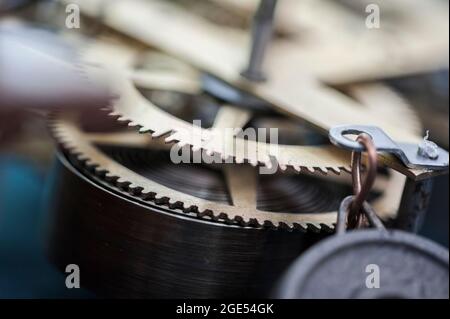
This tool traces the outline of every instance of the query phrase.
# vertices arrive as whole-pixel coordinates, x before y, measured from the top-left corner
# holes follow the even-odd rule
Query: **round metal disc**
[[[114,187],[85,170],[69,156],[58,153],[49,187],[48,196],[45,200],[49,221],[48,245],[50,258],[62,272],[69,263],[77,264],[82,274],[81,285],[102,297],[119,298],[258,298],[267,297],[281,272],[306,249],[327,235],[322,233],[286,231],[238,226],[197,218],[178,212],[176,207],[169,207],[133,196],[118,187]]]
[[[308,251],[295,261],[281,281],[277,291],[277,297],[282,298],[379,298],[397,298],[401,299],[412,298],[449,298],[449,255],[448,250],[430,241],[415,235],[399,231],[388,231],[366,230],[352,232],[330,238],[320,243]]]

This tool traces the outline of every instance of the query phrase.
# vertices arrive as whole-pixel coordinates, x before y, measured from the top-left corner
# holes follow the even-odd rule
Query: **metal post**
[[[397,218],[393,228],[396,228],[416,233],[420,230],[428,208],[432,192],[434,178],[429,178],[418,181],[408,178],[406,181]]]
[[[252,45],[249,63],[246,69],[240,74],[251,81],[260,82],[266,79],[262,71],[262,66],[265,52],[268,44],[272,36],[274,14],[277,0],[261,0],[257,11],[254,17],[252,28]]]

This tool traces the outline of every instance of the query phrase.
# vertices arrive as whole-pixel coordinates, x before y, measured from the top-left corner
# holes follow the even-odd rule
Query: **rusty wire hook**
[[[364,202],[367,198],[372,188],[376,178],[378,161],[376,147],[371,137],[368,134],[362,133],[358,135],[357,140],[364,148],[367,152],[368,158],[367,172],[366,177],[362,183],[361,174],[361,152],[357,151],[353,151],[351,160],[352,170],[352,180],[354,196],[355,196],[350,208],[348,216],[348,227],[353,228],[361,226],[364,224],[364,215],[362,211],[362,207]]]

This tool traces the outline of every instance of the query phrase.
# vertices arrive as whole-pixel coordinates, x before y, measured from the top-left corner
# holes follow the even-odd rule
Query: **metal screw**
[[[418,149],[418,154],[423,157],[435,160],[439,157],[439,153],[438,146],[433,142],[428,140],[429,138],[429,130],[427,130],[424,138],[422,142],[419,144]]]
[[[261,0],[253,21],[252,30],[252,45],[249,63],[246,69],[240,74],[249,80],[257,82],[261,82],[266,80],[266,78],[261,70],[265,52],[268,44],[272,36],[274,14],[277,0]]]

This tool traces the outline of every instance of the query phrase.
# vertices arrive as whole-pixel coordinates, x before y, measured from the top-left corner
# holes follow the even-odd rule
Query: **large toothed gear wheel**
[[[195,164],[173,164],[168,157],[170,146],[160,139],[151,139],[149,135],[137,133],[131,128],[117,126],[117,122],[100,112],[94,122],[91,115],[57,115],[51,120],[50,127],[60,147],[55,180],[51,184],[53,225],[51,233],[51,257],[61,267],[75,262],[83,272],[83,285],[103,295],[118,297],[195,297],[268,296],[279,275],[303,250],[330,233],[336,218],[335,210],[343,196],[350,192],[349,180],[334,180],[347,176],[308,176],[284,173],[257,178],[257,168],[247,164],[228,164],[207,166]],[[391,202],[381,191],[388,180],[378,185],[374,195],[374,203],[385,204]],[[176,280],[166,280],[168,267]],[[295,228],[289,232],[282,228]]]
[[[243,164],[239,165],[221,164],[228,184],[226,188],[230,191],[231,195],[230,205],[203,199],[199,196],[190,196],[187,190],[167,187],[135,172],[101,152],[95,145],[95,141],[117,144],[122,142],[126,146],[130,144],[137,147],[147,148],[152,140],[148,134],[115,135],[107,132],[101,136],[83,133],[74,119],[63,117],[53,121],[53,132],[62,145],[91,167],[106,180],[113,181],[115,185],[124,186],[132,194],[151,199],[155,202],[178,208],[186,212],[190,212],[200,217],[227,222],[233,222],[243,226],[262,226],[308,229],[333,229],[336,218],[335,208],[332,204],[325,207],[316,206],[312,209],[305,209],[298,205],[294,214],[277,210],[276,213],[262,209],[257,204],[257,182],[258,168]],[[401,192],[403,177],[397,173],[390,172],[392,176],[380,178],[381,182],[377,190],[383,195],[375,198],[373,204],[379,211],[382,218],[386,220],[394,218]],[[292,196],[301,198],[307,196],[310,191],[315,192],[314,183],[307,179],[304,186],[303,194],[293,192]],[[332,181],[336,179],[348,180],[349,175],[341,176],[318,174],[323,179]],[[170,148],[170,144],[165,144],[162,139],[155,139],[160,141],[154,145],[165,145],[166,150]],[[317,189],[321,196],[334,191]],[[312,150],[323,151],[320,147],[308,146]],[[156,93],[175,94],[168,92],[156,91]],[[167,113],[165,113],[168,118],[175,118]],[[330,200],[320,200],[324,202],[334,202]],[[391,192],[383,192],[387,188]],[[160,113],[165,111],[159,108]],[[95,139],[91,140],[92,135]]]
[[[170,208],[176,208],[178,212],[210,220],[243,226],[295,228],[303,230],[332,230],[336,219],[335,208],[347,188],[336,184],[326,188],[326,182],[306,176],[296,178],[301,182],[283,186],[288,192],[281,198],[290,202],[292,213],[272,210],[277,206],[274,202],[270,203],[270,198],[258,192],[258,169],[249,165],[222,164],[215,168],[223,173],[226,185],[224,190],[214,197],[206,201],[200,193],[193,192],[193,188],[207,188],[209,184],[192,184],[189,188],[189,182],[193,182],[192,177],[181,175],[173,185],[185,183],[185,187],[166,187],[167,183],[158,182],[159,178],[153,179],[148,177],[149,173],[144,174],[132,169],[137,165],[132,161],[123,161],[123,154],[119,160],[106,153],[98,145],[104,145],[140,148],[142,153],[121,150],[122,154],[131,153],[130,157],[141,156],[152,149],[167,153],[166,160],[173,167],[181,166],[185,168],[196,164],[171,164],[169,156],[170,146],[159,140],[153,140],[148,136],[131,132],[113,133],[93,133],[83,132],[77,120],[69,116],[60,116],[51,121],[52,132],[63,147],[86,167],[91,168],[95,175],[111,185],[125,189],[134,196],[145,199]],[[148,155],[140,165],[153,165],[154,158]],[[276,199],[283,191],[279,192],[272,185],[272,197]],[[271,195],[268,187],[266,195]],[[268,207],[267,211],[259,207]],[[286,175],[287,180],[293,176]],[[277,177],[271,181],[276,183]],[[265,178],[270,180],[270,175]],[[219,198],[215,202],[213,198]],[[114,154],[118,154],[117,149]]]
[[[335,214],[331,212],[350,189],[347,185],[306,176],[282,174],[268,176],[256,186],[256,168],[249,165],[230,164],[226,167],[198,167],[194,164],[172,164],[167,155],[171,146],[129,129],[117,130],[117,122],[108,119],[114,130],[110,130],[96,120],[93,130],[87,123],[90,116],[80,118],[60,115],[51,121],[51,130],[61,147],[54,181],[51,185],[52,192],[51,209],[53,217],[50,248],[52,258],[62,269],[69,263],[76,263],[83,273],[83,285],[102,295],[117,297],[197,297],[268,296],[279,274],[307,247],[329,234],[335,219]],[[275,226],[296,225],[296,230],[270,229]],[[175,280],[167,279],[167,268]],[[285,208],[288,213],[276,212]],[[254,216],[257,220],[251,221],[249,216]],[[225,181],[219,179],[223,173]]]
[[[91,63],[102,61],[107,64],[121,65],[121,70],[115,72],[115,83],[117,87],[118,98],[112,102],[113,113],[118,119],[127,122],[129,126],[140,126],[140,132],[151,133],[151,137],[163,137],[167,143],[177,143],[182,147],[189,146],[195,151],[203,151],[203,156],[220,154],[222,160],[232,157],[238,162],[246,161],[254,165],[261,161],[267,165],[273,163],[266,161],[275,159],[283,169],[291,165],[297,171],[315,175],[322,175],[331,172],[338,173],[342,170],[348,170],[349,162],[349,155],[333,146],[323,145],[276,145],[278,147],[261,142],[245,140],[237,136],[229,136],[224,140],[219,133],[226,127],[242,128],[252,118],[249,111],[226,105],[219,108],[210,129],[201,128],[170,113],[145,97],[147,91],[155,91],[170,94],[181,93],[188,96],[197,96],[201,93],[199,73],[181,62],[164,55],[148,52],[140,59],[143,66],[134,70],[129,67],[135,63],[137,53],[128,47],[102,42],[96,42],[83,51],[83,59]],[[310,227],[318,229],[322,227],[333,228],[335,213],[323,215],[318,219],[314,216],[298,216],[263,213],[241,208],[237,216],[235,207],[226,206],[222,207],[200,202],[196,199],[176,195],[170,190],[161,190],[157,187],[156,197],[168,199],[173,203],[178,202],[186,209],[195,207],[199,215],[228,220],[238,220],[243,224],[282,226],[290,228],[299,227],[304,229]],[[356,97],[365,103],[370,115],[374,110],[381,90],[385,98],[389,99],[391,113],[400,113],[405,120],[405,126],[412,130],[417,129],[415,118],[399,97],[385,87],[377,85],[350,88]],[[373,204],[385,220],[394,219],[400,200],[404,178],[397,173],[390,171],[390,177],[382,179],[385,184],[382,189],[390,189],[379,198],[375,200]],[[129,189],[137,189],[144,192],[155,192],[142,177],[136,177],[130,174],[117,171],[111,173],[129,185]],[[235,152],[227,154],[222,152],[229,149],[225,143],[235,142]],[[69,138],[75,150],[80,147],[79,139]],[[85,154],[89,161],[93,161],[98,157]],[[269,153],[273,149],[277,150],[276,154]],[[205,144],[205,136],[210,137]],[[297,144],[301,139],[291,142]],[[99,167],[105,169],[104,164]]]
[[[195,150],[202,150],[208,155],[216,155],[225,160],[231,158],[240,163],[246,161],[253,165],[262,164],[269,167],[276,163],[283,170],[290,168],[299,172],[324,173],[332,172],[338,174],[342,171],[349,171],[350,154],[330,145],[272,145],[268,143],[251,140],[238,135],[224,134],[224,128],[243,129],[252,118],[251,112],[229,105],[224,105],[218,112],[212,127],[203,129],[169,114],[143,97],[142,90],[161,90],[196,95],[202,92],[201,74],[180,61],[160,54],[148,53],[144,64],[138,69],[132,68],[138,54],[129,48],[105,41],[97,41],[83,49],[82,60],[92,63],[100,63],[107,67],[114,65],[121,68],[112,71],[112,79],[118,98],[113,101],[110,114],[116,116],[120,120],[128,122],[130,126],[136,126],[141,133],[149,133],[154,137],[164,136],[167,142],[177,142],[180,146],[189,145]],[[404,118],[402,129],[412,135],[418,135],[421,129],[418,119],[404,100],[384,85],[373,84],[347,87],[347,89],[360,104],[355,104],[361,109],[355,114],[349,114],[348,123],[358,123],[363,112],[367,118],[378,117],[380,113],[389,112],[390,116],[384,120],[387,125],[393,126],[392,118]],[[407,170],[390,156],[380,158],[383,163],[406,174],[417,174]]]
[[[231,128],[242,133],[239,129],[243,129],[251,118],[251,113],[229,105],[224,105],[219,111],[212,127],[208,129],[203,129],[192,124],[169,115],[151,102],[144,98],[140,91],[156,89],[192,94],[200,94],[200,80],[193,75],[188,76],[175,72],[168,71],[151,73],[141,72],[126,74],[117,70],[114,74],[114,85],[119,98],[113,101],[110,115],[116,116],[119,120],[128,122],[130,126],[138,127],[140,133],[149,133],[154,137],[165,136],[166,142],[175,142],[181,146],[190,145],[195,150],[203,150],[208,156],[216,155],[225,160],[233,157],[238,164],[246,161],[253,165],[261,164],[270,168],[275,162],[283,171],[290,167],[298,172],[321,173],[326,174],[330,172],[338,174],[342,171],[349,171],[349,154],[331,145],[277,145],[241,137],[239,133],[235,135],[224,133],[226,128]],[[383,94],[386,99],[391,99],[395,103],[387,103],[392,109],[390,114],[403,113],[406,119],[411,116],[407,108],[394,109],[398,105],[404,106],[398,101],[398,97],[386,88],[379,86],[370,86],[363,88],[353,88],[355,94],[368,99],[367,116],[371,116],[375,102],[369,100]],[[403,170],[391,157],[387,157],[383,162],[397,169]]]

